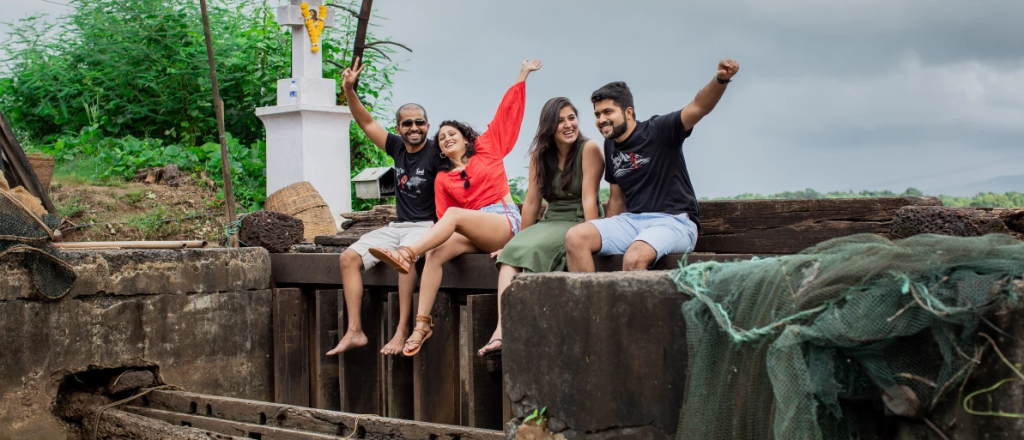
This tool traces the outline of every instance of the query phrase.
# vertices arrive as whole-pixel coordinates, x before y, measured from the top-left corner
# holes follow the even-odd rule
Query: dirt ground
[[[224,215],[223,206],[214,200],[215,190],[187,176],[183,176],[181,184],[177,187],[136,182],[112,182],[93,185],[71,180],[61,182],[56,175],[48,193],[64,220],[60,228],[62,235],[60,241],[118,241],[141,240],[206,240],[219,243],[224,234]]]

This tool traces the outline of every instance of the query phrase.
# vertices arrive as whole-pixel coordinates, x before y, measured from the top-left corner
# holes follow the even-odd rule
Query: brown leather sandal
[[[401,274],[409,274],[409,267],[414,267],[417,255],[412,249],[406,246],[399,246],[395,251],[399,258],[394,257],[389,249],[377,247],[373,247],[369,249],[370,254],[376,258],[392,267]]]
[[[407,351],[407,349],[403,347],[403,354],[406,356],[413,356],[419,352],[424,342],[431,337],[433,332],[430,328],[434,326],[431,315],[416,315],[415,320],[417,322],[423,322],[428,324],[428,329],[414,328],[413,331],[421,334],[423,338],[418,341],[406,341],[406,345],[415,344],[415,345],[412,351]]]

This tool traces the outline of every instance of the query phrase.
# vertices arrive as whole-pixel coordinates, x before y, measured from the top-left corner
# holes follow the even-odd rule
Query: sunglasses
[[[464,185],[464,189],[468,189],[471,185],[465,169],[460,173],[460,177],[465,181],[463,187]]]
[[[415,126],[421,127],[425,126],[427,123],[426,119],[418,118],[414,120],[412,119],[406,119],[401,122],[401,127],[406,128],[412,127],[415,122]]]

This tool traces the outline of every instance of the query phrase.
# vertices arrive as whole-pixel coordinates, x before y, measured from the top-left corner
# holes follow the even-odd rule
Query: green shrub
[[[138,169],[176,163],[184,172],[204,172],[221,185],[220,154],[206,51],[198,3],[190,0],[72,0],[70,13],[49,26],[43,17],[31,17],[13,24],[6,38],[0,39],[0,58],[6,62],[0,70],[0,106],[27,146],[56,155],[59,170],[71,169],[77,180],[101,183],[131,178]],[[225,120],[235,198],[248,210],[261,209],[265,198],[265,130],[254,109],[276,103],[276,80],[290,76],[291,32],[276,24],[270,3],[241,0],[210,0],[210,20],[221,96],[225,103]],[[387,126],[392,116],[383,110],[391,101],[392,74],[399,68],[385,56],[394,52],[389,45],[378,45],[384,53],[367,50],[358,91],[364,103]],[[347,65],[357,24],[354,18],[337,9],[336,28],[326,29],[321,40],[324,59]],[[392,160],[372,145],[355,123],[350,131],[353,175],[366,167],[390,165]],[[340,81],[341,68],[329,62],[324,65],[325,76]],[[355,209],[365,209],[379,202],[355,200]],[[334,2],[358,10],[358,0]]]

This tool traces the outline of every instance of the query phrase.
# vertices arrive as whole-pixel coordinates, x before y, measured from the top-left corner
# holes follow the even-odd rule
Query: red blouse
[[[505,94],[495,116],[484,133],[479,136],[475,144],[476,154],[472,156],[464,170],[470,183],[469,188],[464,188],[464,180],[461,176],[462,171],[439,172],[435,180],[435,198],[437,217],[441,218],[449,207],[456,207],[474,210],[500,202],[510,190],[503,160],[516,144],[524,115],[525,101],[525,82],[520,81],[513,85]]]

